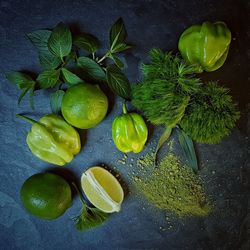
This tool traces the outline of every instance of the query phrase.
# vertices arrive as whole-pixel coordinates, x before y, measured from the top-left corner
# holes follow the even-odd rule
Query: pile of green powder
[[[210,208],[206,200],[206,197],[200,181],[197,175],[189,168],[181,163],[177,156],[170,152],[159,162],[158,166],[154,166],[154,154],[150,153],[137,160],[138,175],[133,177],[134,182],[138,190],[142,192],[148,200],[151,203],[155,206],[173,213],[181,217],[186,216],[205,216],[209,214]]]

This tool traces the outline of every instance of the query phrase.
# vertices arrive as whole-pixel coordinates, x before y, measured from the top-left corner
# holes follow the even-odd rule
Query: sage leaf
[[[84,33],[75,38],[73,44],[79,48],[91,53],[95,53],[100,46],[100,43],[98,39],[94,36],[90,34]]]
[[[97,81],[104,81],[106,80],[105,73],[100,65],[93,60],[87,57],[79,57],[77,60],[77,64],[81,69],[84,73],[86,76],[87,80],[89,79]]]
[[[61,71],[57,70],[51,69],[53,70],[46,70],[39,74],[37,78],[37,82],[39,83],[40,88],[45,89],[53,87],[58,83],[60,72]]]
[[[39,60],[41,65],[44,70],[56,69],[62,62],[60,58],[54,55],[48,50],[46,51],[39,52]]]
[[[114,93],[126,99],[130,99],[131,95],[131,89],[130,84],[127,78],[116,65],[111,65],[107,67],[106,78],[107,76],[107,81],[108,85]]]
[[[36,48],[40,51],[48,51],[48,40],[52,32],[49,30],[38,30],[28,34],[27,35],[29,39]]]
[[[181,128],[177,127],[178,137],[179,142],[182,148],[184,154],[187,160],[187,165],[191,168],[192,168],[195,173],[197,173],[198,169],[198,163],[195,150],[194,147],[192,139],[184,132]]]
[[[79,215],[74,218],[73,218],[76,223],[75,225],[77,230],[82,231],[86,231],[96,227],[102,224],[107,220],[108,216],[108,214],[103,212],[96,208],[90,208],[83,204],[82,209]]]
[[[163,145],[169,138],[172,132],[172,127],[170,127],[166,126],[158,142],[155,152],[154,160],[155,166],[157,162],[157,155],[160,149]]]
[[[29,87],[31,87],[34,83],[33,79],[28,75],[24,73],[20,72],[12,72],[8,74],[7,73],[6,78],[17,86],[17,88],[21,89]]]
[[[110,32],[110,49],[112,50],[118,44],[123,43],[127,36],[127,32],[122,18],[119,18],[112,26]]]
[[[66,68],[62,68],[61,71],[63,78],[65,82],[66,83],[70,85],[74,85],[80,83],[84,82],[83,81],[82,79],[78,77],[78,76],[67,69]]]
[[[62,99],[65,93],[63,90],[57,90],[57,91],[51,94],[50,97],[50,104],[51,110],[53,113],[58,114],[61,112],[61,107]]]
[[[49,38],[48,43],[48,47],[51,52],[55,55],[63,59],[63,57],[68,55],[71,51],[72,45],[72,36],[70,31],[68,27],[61,22],[54,28]]]

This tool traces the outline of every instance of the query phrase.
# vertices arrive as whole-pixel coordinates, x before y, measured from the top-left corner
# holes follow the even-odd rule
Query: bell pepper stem
[[[127,112],[126,103],[124,102],[122,107],[123,113],[123,114],[127,114]]]
[[[36,123],[38,122],[28,117],[18,114],[16,114],[16,117],[28,122],[32,124]]]

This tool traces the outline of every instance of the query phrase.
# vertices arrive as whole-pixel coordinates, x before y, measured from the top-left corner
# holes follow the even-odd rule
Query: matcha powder
[[[209,214],[210,210],[209,205],[207,204],[205,195],[198,176],[194,174],[192,170],[186,166],[183,166],[177,157],[171,152],[164,157],[156,167],[154,167],[154,154],[152,153],[148,154],[137,161],[137,166],[139,169],[139,176],[134,176],[134,182],[138,190],[142,192],[148,200],[150,202],[155,206],[161,209],[163,209],[176,214],[181,217],[186,216],[205,216]]]

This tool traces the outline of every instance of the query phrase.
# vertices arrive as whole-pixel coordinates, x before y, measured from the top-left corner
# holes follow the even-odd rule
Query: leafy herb
[[[75,45],[79,48],[91,53],[95,53],[100,46],[100,43],[98,39],[94,36],[93,35],[84,33],[78,36],[74,39],[74,45]]]
[[[77,60],[77,64],[82,70],[85,74],[86,76],[86,80],[88,80],[88,78],[92,80],[99,81],[105,81],[105,73],[102,68],[98,63],[91,59],[87,57],[79,57]]]
[[[65,68],[63,68],[62,67],[61,72],[63,76],[63,78],[65,82],[66,83],[70,85],[74,85],[80,83],[81,83],[84,81],[75,74]]]
[[[193,169],[193,170],[196,174],[198,170],[198,163],[196,155],[195,150],[192,139],[181,129],[178,127],[177,129],[179,142],[181,146],[185,156],[187,160],[187,166],[188,166]]]
[[[34,109],[33,98],[33,93],[35,88],[36,82],[28,75],[24,73],[20,72],[13,72],[6,75],[6,78],[17,86],[17,88],[22,90],[22,91],[18,99],[18,103],[19,105],[21,101],[25,95],[29,92],[30,92],[30,98],[29,98],[32,109]]]
[[[57,90],[57,91],[51,94],[50,97],[50,103],[51,111],[54,113],[59,114],[61,111],[61,107],[62,99],[65,93],[63,90]]]
[[[80,191],[76,185],[75,183],[72,183],[78,194],[81,202],[82,203],[82,207],[81,211],[79,215],[73,218],[75,222],[76,229],[80,231],[86,231],[91,229],[104,223],[108,218],[108,214],[103,212],[96,208],[89,207],[84,200]]]
[[[62,62],[60,58],[60,57],[57,56],[51,53],[48,48],[48,44],[49,36],[50,38],[52,32],[49,30],[39,30],[28,34],[27,35],[30,40],[34,46],[38,49],[39,53],[39,58],[41,66],[46,70],[50,69],[54,69],[58,67]]]
[[[61,58],[62,62],[63,61],[63,57],[68,55],[71,51],[72,43],[72,38],[71,33],[68,27],[66,26],[61,22],[54,28],[48,41],[48,46],[50,51],[55,55]]]
[[[57,84],[59,79],[60,73],[60,72],[61,71],[52,69],[53,70],[47,70],[39,74],[37,78],[37,82],[39,83],[39,87],[43,89],[45,89],[53,87]]]
[[[29,92],[30,94],[30,103],[33,108],[33,94],[34,90],[52,88],[63,82],[67,83],[69,86],[84,82],[84,80],[101,83],[109,80],[108,84],[114,92],[124,98],[129,98],[130,94],[130,87],[129,82],[125,75],[119,70],[124,67],[123,63],[116,54],[124,51],[132,46],[125,43],[127,32],[123,21],[120,17],[112,26],[110,30],[110,47],[102,57],[98,58],[95,54],[100,47],[100,42],[96,37],[90,34],[82,33],[74,38],[74,46],[72,46],[72,37],[70,29],[66,25],[61,22],[52,30],[44,29],[35,31],[26,35],[38,51],[39,55],[39,60],[43,70],[37,77],[35,81],[27,75],[18,72],[10,74],[7,78],[16,84],[18,88],[22,90],[18,102],[20,103],[23,97]],[[83,56],[79,57],[78,49],[82,49],[92,54],[87,57]],[[111,59],[117,66],[108,66],[109,61],[105,59]],[[58,95],[56,93],[52,100]]]
[[[127,36],[127,32],[123,21],[122,18],[119,18],[112,26],[110,32],[110,50],[114,49],[117,46],[122,43],[123,43]]]
[[[126,99],[129,99],[131,94],[131,90],[129,82],[127,78],[121,71],[118,67],[114,65],[111,65],[107,67],[107,81],[109,86],[112,90],[113,92],[122,97]]]
[[[228,95],[229,90],[221,86],[214,82],[211,82],[203,86],[203,87],[194,97],[187,108],[184,116],[180,123],[181,128],[194,140],[200,143],[206,143],[210,144],[219,143],[222,139],[224,137],[229,134],[231,130],[235,125],[240,116],[237,106],[232,100],[232,96]]]
[[[108,216],[107,214],[103,212],[96,208],[92,208],[88,207],[84,204],[83,203],[82,209],[79,215],[74,218],[76,225],[77,230],[82,231],[86,231],[96,227],[102,224],[107,220]]]

